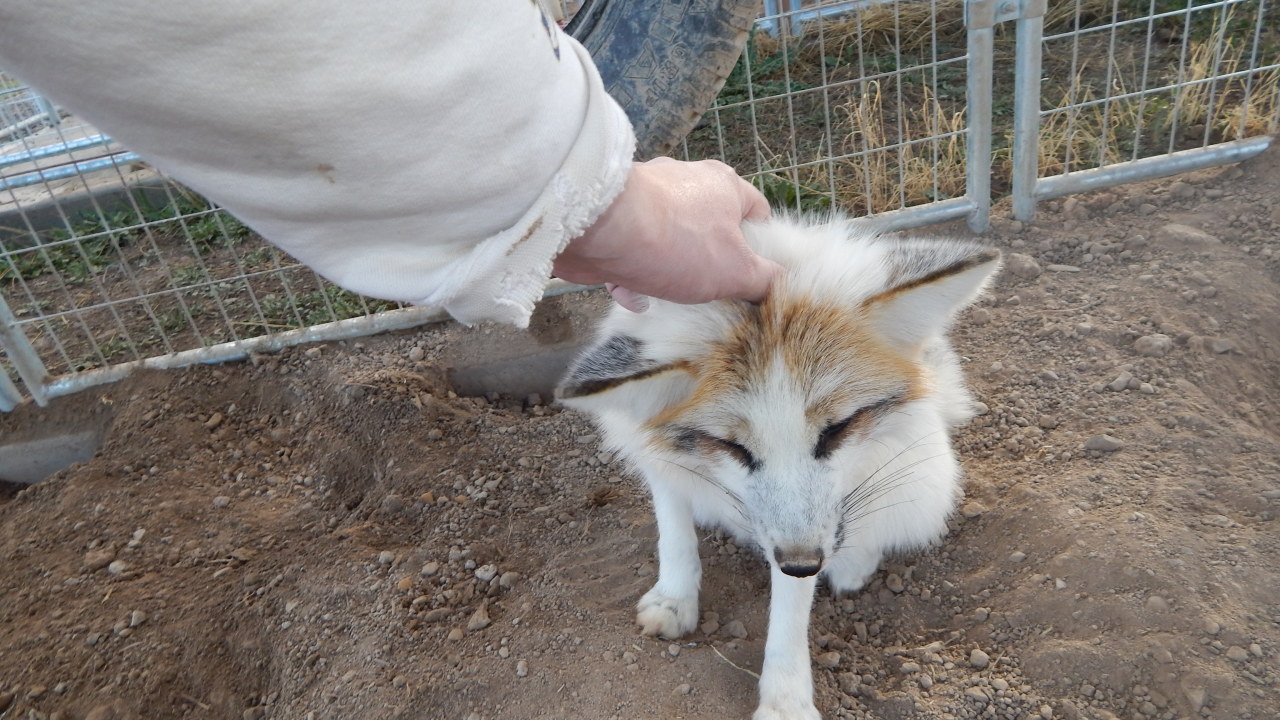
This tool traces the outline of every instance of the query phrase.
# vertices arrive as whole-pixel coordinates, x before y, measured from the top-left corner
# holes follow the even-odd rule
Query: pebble
[[[446,638],[451,641],[457,641],[462,639],[465,635],[464,631],[459,628],[454,628],[450,630]]]
[[[1250,653],[1242,647],[1233,645],[1228,648],[1225,654],[1228,659],[1237,662],[1244,662],[1250,659]]]
[[[468,621],[467,630],[474,632],[488,627],[492,622],[487,611],[487,603],[482,603],[474,612]]]
[[[266,716],[266,708],[260,706],[256,706],[245,710],[242,712],[242,720],[263,720]]]
[[[514,587],[520,579],[520,574],[513,571],[508,571],[503,573],[499,578],[499,584],[502,588],[509,589]]]
[[[1107,452],[1113,452],[1125,447],[1125,442],[1107,434],[1101,434],[1089,438],[1084,444],[1084,450]]]
[[[1218,622],[1211,620],[1206,620],[1203,626],[1204,633],[1215,636],[1221,632],[1221,626]]]
[[[1025,552],[1018,550],[1020,551],[1015,551],[1009,555],[1009,561],[1016,563],[1019,563],[1025,560],[1027,556]]]
[[[671,657],[678,657],[680,653],[680,649],[679,645],[673,643],[668,645],[667,652]]]
[[[1018,253],[1010,253],[1007,257],[1005,264],[1006,270],[1011,274],[1017,277],[1028,280],[1033,279],[1042,274],[1043,270],[1037,261],[1033,258],[1027,255]]]
[[[1077,266],[1065,264],[1048,264],[1045,269],[1050,272],[1067,273],[1073,273],[1080,272],[1081,268]]]
[[[1132,381],[1134,380],[1134,376],[1129,371],[1122,371],[1118,376],[1109,383],[1107,387],[1111,390],[1117,392],[1127,389]]]
[[[92,708],[85,716],[84,720],[115,720],[117,714],[113,706],[109,705],[99,705]]]
[[[682,683],[674,689],[675,694],[684,695],[688,695],[691,693],[692,689],[691,685],[687,683]]]
[[[968,519],[974,519],[979,517],[988,510],[987,508],[980,503],[976,502],[970,502],[961,507],[961,512],[964,517]]]
[[[984,704],[990,701],[986,691],[980,687],[974,686],[967,688],[964,692],[964,696],[972,700],[974,700]]]
[[[933,685],[933,679],[927,674],[922,674],[917,681],[921,689],[926,690],[930,689]]]
[[[974,611],[973,618],[978,622],[985,622],[990,616],[990,609],[981,606]]]
[[[1138,338],[1134,343],[1133,348],[1138,354],[1151,357],[1162,357],[1173,347],[1173,339],[1167,335],[1158,333]]]
[[[976,669],[984,669],[989,665],[990,659],[987,653],[979,649],[973,649],[969,656],[969,664]]]
[[[890,573],[887,577],[885,583],[887,588],[896,594],[902,593],[905,589],[905,584],[902,578],[895,573]]]
[[[1249,646],[1250,653],[1259,658],[1263,657],[1263,651],[1261,645],[1257,643],[1251,643]]]
[[[209,430],[213,430],[219,427],[224,422],[225,416],[220,412],[216,412],[204,423],[204,427]]]
[[[516,676],[522,678],[528,676],[528,663],[524,660],[519,660],[516,665]]]
[[[231,502],[231,497],[224,495],[220,495],[213,498],[212,503],[215,508],[227,508]]]
[[[723,626],[724,633],[729,636],[740,639],[744,639],[749,635],[742,620],[733,620]]]
[[[440,563],[436,561],[431,561],[424,564],[420,572],[421,576],[429,577],[438,573],[440,568]]]
[[[1002,678],[996,678],[991,681],[992,688],[998,691],[1005,691],[1009,689],[1009,683]]]
[[[395,555],[393,552],[384,550],[379,553],[377,560],[379,565],[385,566],[389,566],[395,562]]]
[[[111,563],[115,556],[114,551],[106,550],[94,550],[87,553],[84,557],[83,564],[85,569],[92,572],[106,567]]]
[[[425,357],[425,351],[423,347],[419,346],[415,346],[409,350],[408,357],[411,361],[416,362],[422,361]]]
[[[904,662],[900,667],[900,671],[905,674],[912,674],[920,671],[921,667],[917,662]]]
[[[1170,603],[1164,598],[1157,595],[1152,595],[1147,598],[1146,605],[1147,609],[1158,612],[1166,612],[1170,610]]]
[[[1160,228],[1154,233],[1153,238],[1157,243],[1170,242],[1180,242],[1198,245],[1221,245],[1221,240],[1199,229],[1176,223],[1170,223]]]
[[[841,653],[837,651],[830,651],[818,655],[813,659],[818,666],[828,669],[833,669],[839,666],[841,659]]]
[[[122,575],[130,569],[130,565],[124,561],[120,560],[116,560],[107,565],[107,569],[108,573],[114,575]]]
[[[144,611],[140,610],[136,610],[131,613],[129,623],[129,627],[137,627],[145,623],[148,619],[148,614]]]
[[[485,564],[475,570],[475,577],[482,582],[487,583],[489,582],[499,575],[497,565],[490,564]]]

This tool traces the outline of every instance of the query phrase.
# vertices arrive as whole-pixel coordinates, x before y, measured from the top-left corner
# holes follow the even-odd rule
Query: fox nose
[[[821,570],[824,558],[822,548],[779,548],[774,549],[773,555],[781,571],[786,574],[795,577],[809,577],[815,575]]]

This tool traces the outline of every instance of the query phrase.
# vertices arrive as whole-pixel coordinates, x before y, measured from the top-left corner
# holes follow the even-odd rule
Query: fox
[[[675,639],[690,633],[698,623],[701,576],[697,527],[721,529],[762,554],[771,572],[768,627],[753,720],[814,720],[822,717],[815,705],[808,634],[810,613],[819,577],[838,595],[860,591],[888,553],[924,548],[940,539],[962,494],[961,470],[950,440],[951,431],[974,415],[975,403],[946,334],[960,312],[982,295],[1002,263],[1000,251],[969,240],[902,238],[840,216],[784,215],[742,226],[749,247],[784,268],[761,303],[725,299],[691,306],[653,299],[643,314],[615,306],[602,320],[595,341],[571,364],[556,393],[560,404],[588,415],[604,441],[648,485],[657,527],[658,580],[636,605],[636,623],[644,635]]]

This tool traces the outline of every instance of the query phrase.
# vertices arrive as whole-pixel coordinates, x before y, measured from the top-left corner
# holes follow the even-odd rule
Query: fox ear
[[[887,258],[890,275],[889,288],[865,301],[863,305],[871,311],[873,320],[885,336],[905,347],[918,347],[926,341],[943,333],[957,313],[977,299],[1000,266],[1002,254],[996,249],[969,243],[915,240],[903,242],[890,251]]]
[[[571,366],[566,377],[556,390],[556,400],[573,409],[592,412],[619,410],[648,417],[689,394],[693,383],[687,363],[679,361],[661,362],[645,356],[643,342],[633,337],[617,333],[583,353]]]

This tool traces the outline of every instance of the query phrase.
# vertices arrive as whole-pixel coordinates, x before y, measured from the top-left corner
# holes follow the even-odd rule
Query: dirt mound
[[[716,718],[749,716],[766,628],[768,573],[751,551],[710,533],[702,544],[705,568],[701,629],[680,643],[641,638],[632,625],[632,605],[654,579],[653,529],[644,494],[581,418],[529,398],[465,398],[452,395],[433,358],[462,331],[437,329],[283,352],[244,363],[140,375],[113,386],[0,417],[6,436],[42,422],[97,419],[110,427],[97,456],[1,503],[0,715],[17,718]],[[1280,155],[1274,151],[1241,166],[1051,202],[1035,223],[998,222],[990,237],[1010,258],[995,290],[955,331],[971,382],[988,409],[956,439],[968,476],[966,503],[938,549],[889,561],[866,590],[846,599],[820,594],[812,621],[819,705],[830,718],[1270,718],[1280,706],[1280,538],[1275,521],[1280,486]]]

